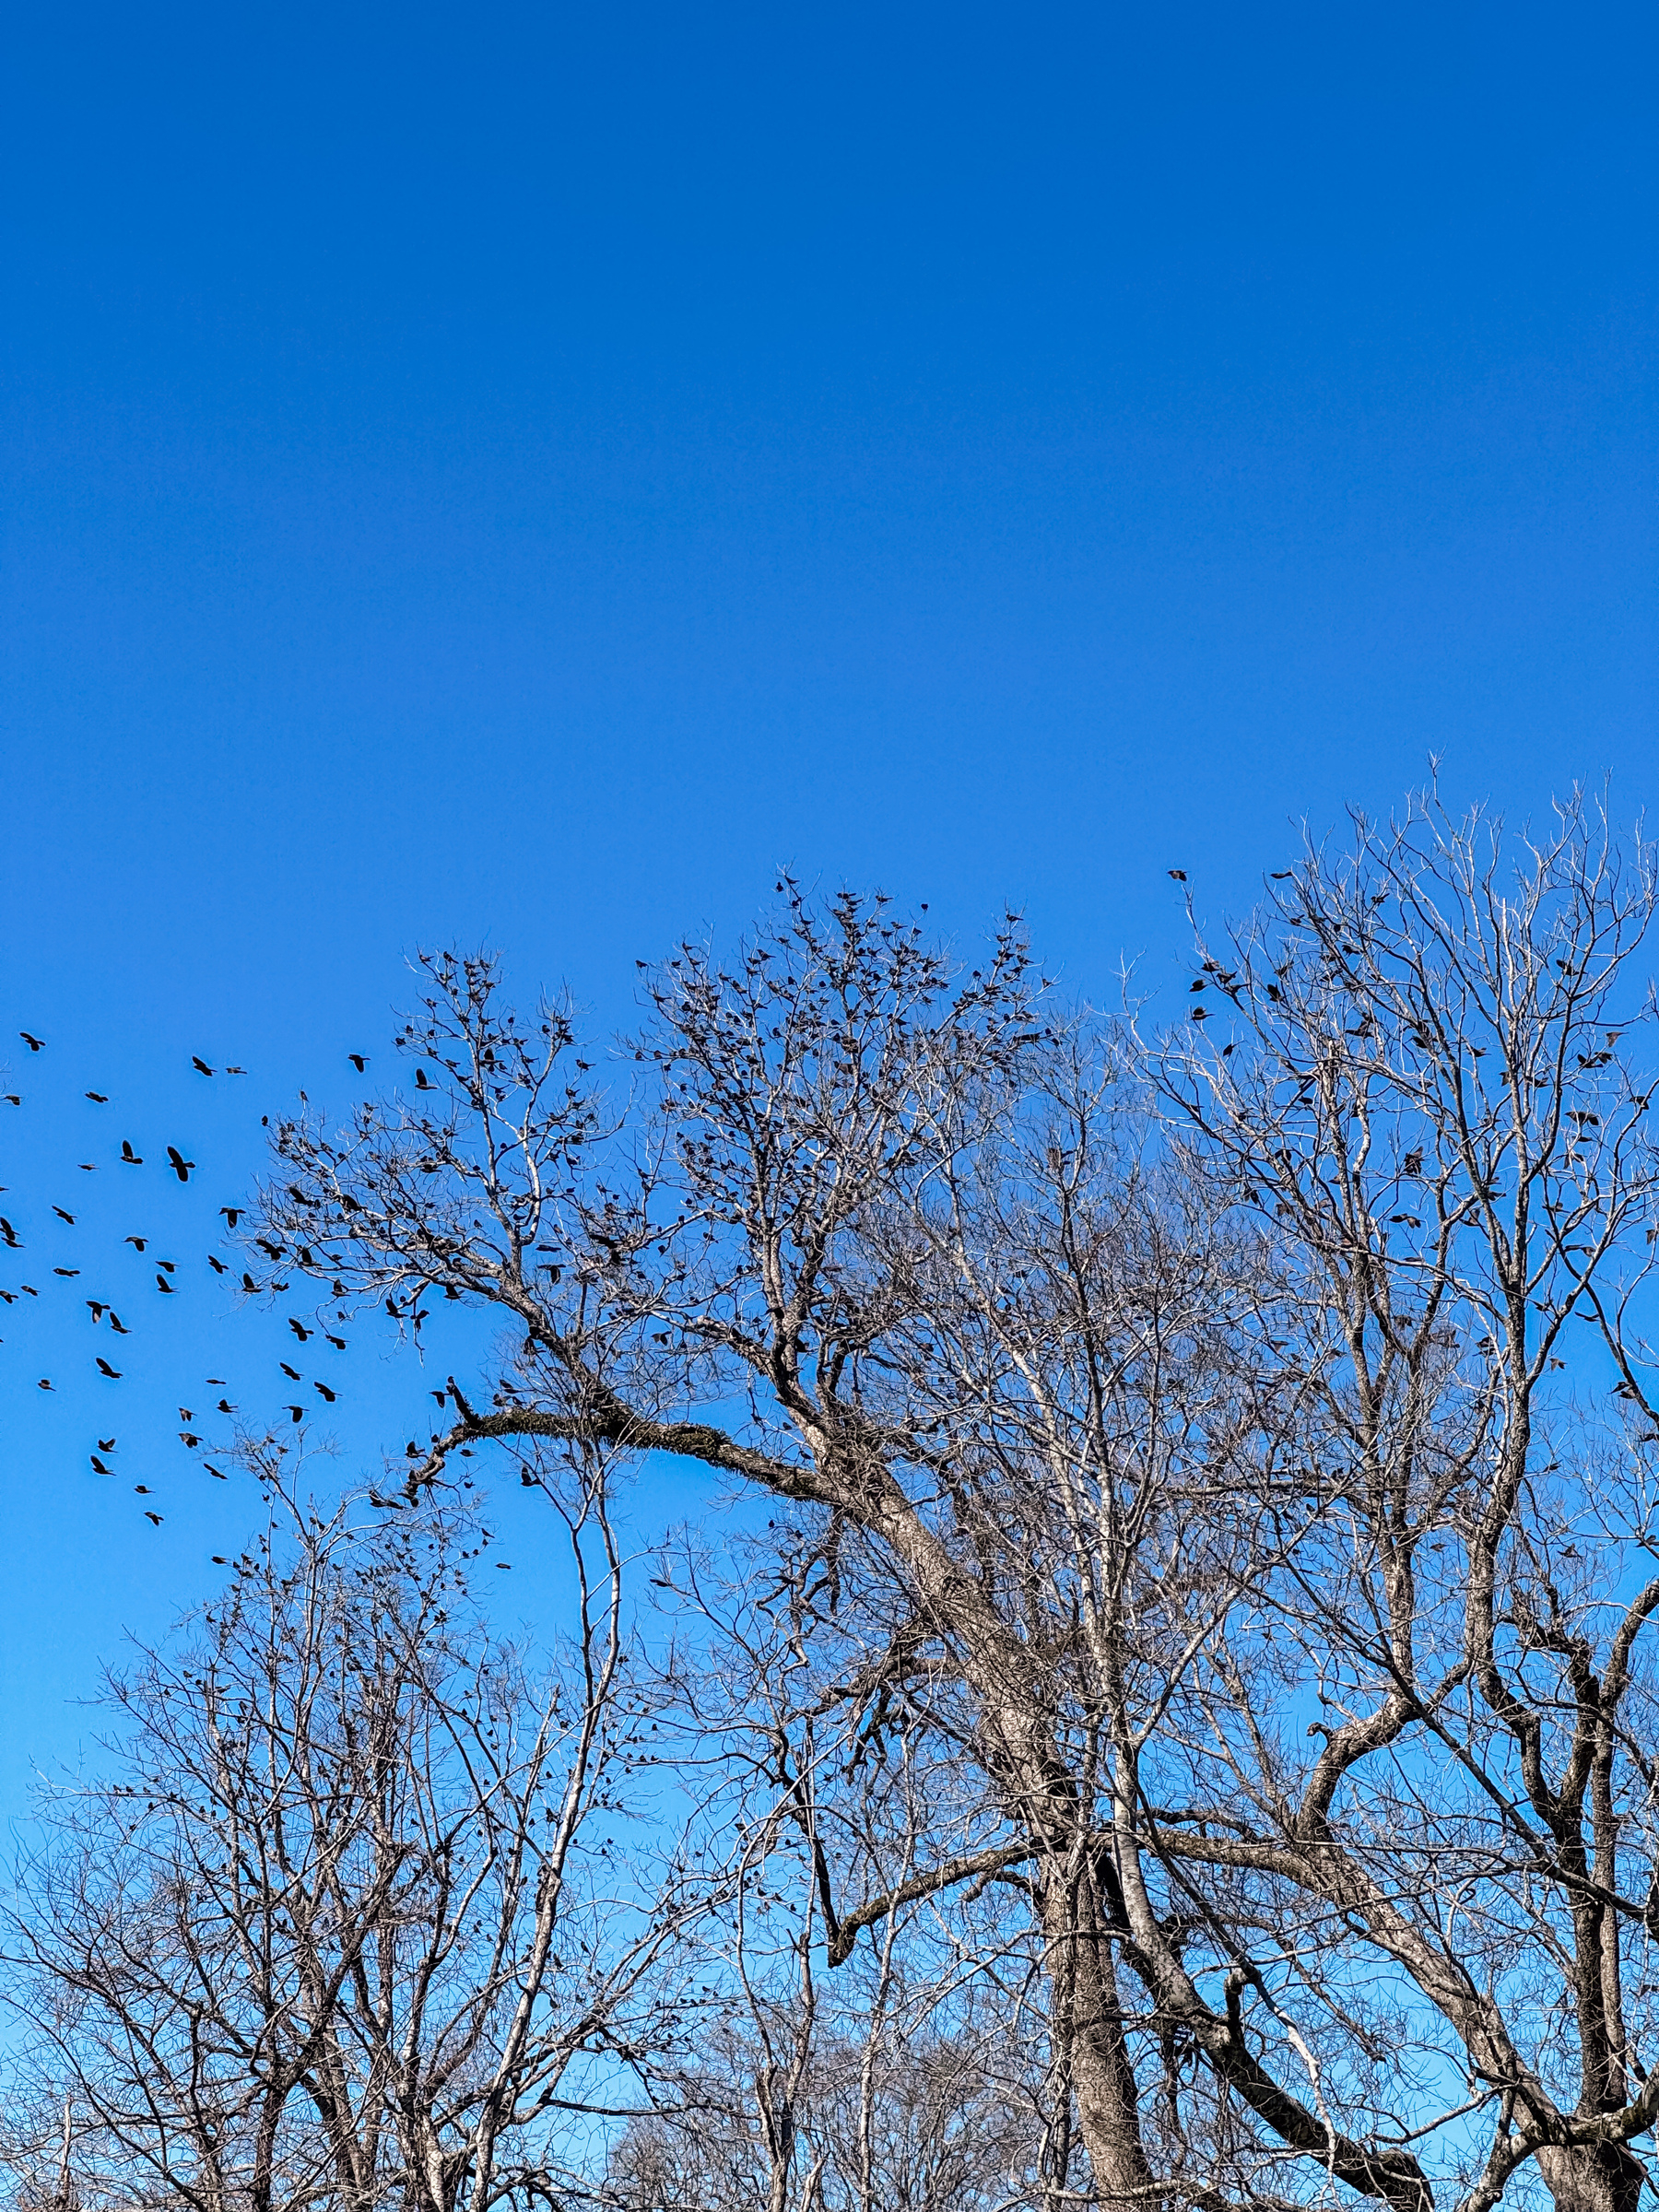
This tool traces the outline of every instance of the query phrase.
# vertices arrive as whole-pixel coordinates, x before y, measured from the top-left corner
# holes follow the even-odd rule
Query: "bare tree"
[[[1310,851],[1279,901],[1198,969],[1185,1037],[1146,1053],[1090,1023],[1056,1024],[1014,925],[966,978],[878,901],[815,907],[787,883],[782,917],[724,965],[691,945],[646,979],[649,1023],[630,1051],[653,1090],[610,1119],[557,1011],[526,1031],[502,1008],[491,963],[441,960],[406,1043],[418,1080],[335,1133],[313,1120],[282,1127],[261,1228],[286,1265],[390,1305],[417,1330],[435,1298],[482,1300],[512,1319],[512,1348],[491,1382],[453,1387],[455,1419],[410,1474],[410,1496],[441,1480],[449,1454],[494,1440],[674,1453],[765,1492],[820,1562],[810,1611],[822,1682],[874,1745],[928,1742],[957,1780],[914,1864],[888,1871],[830,1853],[814,1879],[831,1962],[924,1900],[967,1909],[990,1877],[1021,1881],[1045,1972],[1052,2045],[1088,2159],[1082,2191],[1119,2205],[1295,2201],[1321,2181],[1427,2212],[1441,2173],[1484,2207],[1528,2164],[1567,2212],[1628,2212],[1650,2125],[1646,1700],[1650,1445],[1659,1435],[1640,1334],[1653,1190],[1634,966],[1655,898],[1652,860],[1575,802],[1548,842],[1528,847],[1421,806],[1338,857]]]
[[[272,1533],[239,1564],[222,1598],[109,1685],[119,1728],[108,1746],[109,1778],[55,1787],[11,1918],[8,1995],[25,2029],[15,2112],[29,2093],[69,2117],[65,2158],[80,2202],[250,2212],[324,2204],[360,2212],[387,2204],[441,2212],[545,2196],[558,2170],[557,2125],[673,2053],[676,2012],[659,1963],[701,1907],[700,1891],[642,1827],[621,1852],[604,1831],[628,1811],[618,1788],[644,1720],[621,1629],[619,1566],[605,1513],[602,1467],[595,1462],[571,1523],[575,1624],[559,1666],[544,1675],[488,1631],[466,1594],[466,1571],[487,1539],[475,1523],[428,1511],[366,1535],[344,1509],[327,1520],[278,1502]]]

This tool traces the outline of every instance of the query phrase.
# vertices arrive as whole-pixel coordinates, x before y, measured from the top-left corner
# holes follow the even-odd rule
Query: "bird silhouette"
[[[247,1072],[246,1068],[240,1065],[229,1065],[223,1070],[228,1076],[244,1076]]]
[[[348,1059],[359,1075],[365,1072],[367,1062],[369,1055],[356,1053],[352,1053],[347,1055]]]
[[[110,1453],[115,1451],[117,1439],[112,1435],[109,1440],[99,1440],[99,1451],[105,1453]]]
[[[279,1361],[279,1366],[282,1371],[291,1380],[298,1381],[302,1379],[299,1371],[294,1370],[285,1361]]]
[[[288,1405],[285,1409],[289,1411],[293,1421],[298,1424],[303,1419],[305,1412],[304,1406],[298,1405]]]
[[[169,1282],[163,1275],[158,1274],[156,1277],[156,1284],[159,1290],[167,1294],[174,1294],[175,1287]]]
[[[133,1235],[125,1238],[123,1241],[134,1246],[136,1251],[141,1253],[146,1251],[148,1240],[144,1237]]]
[[[312,1331],[308,1329],[293,1317],[288,1317],[288,1324],[301,1343],[308,1340]]]
[[[241,1287],[245,1292],[253,1293],[257,1291],[258,1286],[249,1272],[244,1271],[241,1277]]]
[[[113,1333],[124,1335],[131,1333],[121,1321],[117,1313],[112,1309],[110,1315],[110,1324]]]
[[[37,1387],[43,1391],[53,1391],[54,1387],[49,1378],[40,1378]]]
[[[106,1466],[96,1453],[89,1454],[90,1464],[95,1471],[101,1476],[109,1476],[113,1472]]]
[[[208,1264],[216,1273],[222,1275],[228,1272],[226,1265],[210,1253],[207,1256]]]
[[[347,1347],[347,1340],[342,1337],[324,1331],[325,1339],[335,1349],[343,1351]]]
[[[6,1102],[15,1107],[20,1107],[22,1102],[21,1098],[18,1094],[3,1094]]]
[[[76,1224],[76,1217],[65,1209],[54,1205],[52,1210],[64,1221],[72,1226]]]
[[[417,1066],[415,1077],[415,1087],[418,1089],[429,1089],[435,1087],[430,1082],[423,1067]]]
[[[334,1389],[320,1381],[313,1381],[313,1389],[317,1391],[326,1402],[332,1404],[335,1402],[337,1394]]]
[[[108,1095],[103,1094],[88,1089],[83,1094],[87,1099],[94,1102],[102,1103],[110,1102]]]
[[[92,1313],[95,1324],[101,1320],[105,1312],[109,1310],[106,1303],[96,1300],[88,1299],[86,1302]]]
[[[136,1153],[129,1139],[123,1138],[121,1159],[123,1164],[131,1164],[139,1165],[144,1164],[142,1157]]]
[[[0,1216],[0,1237],[4,1238],[6,1244],[11,1249],[21,1249],[21,1243],[12,1224],[4,1216]]]
[[[26,1030],[20,1030],[18,1034],[32,1053],[37,1053],[43,1049],[44,1041]]]
[[[169,1145],[167,1148],[169,1162],[181,1182],[187,1182],[190,1172],[196,1163],[185,1159],[175,1146]]]
[[[1184,882],[1188,879],[1185,870],[1172,868],[1168,871],[1169,876],[1175,881]]]
[[[234,1206],[223,1206],[218,1211],[226,1218],[230,1229],[234,1230],[239,1221],[242,1209]]]
[[[145,1517],[158,1527],[162,1524],[163,1516],[159,1513],[146,1508]]]
[[[73,1278],[78,1276],[81,1271],[77,1268],[66,1268],[55,1266],[53,1272],[59,1277]]]
[[[207,1077],[212,1077],[216,1071],[199,1055],[192,1054],[192,1065],[199,1072]]]
[[[134,1486],[135,1494],[147,1495],[152,1493],[150,1486],[137,1484]]]
[[[111,1379],[121,1379],[121,1371],[114,1369],[106,1359],[100,1356],[97,1358],[96,1364],[102,1374]]]

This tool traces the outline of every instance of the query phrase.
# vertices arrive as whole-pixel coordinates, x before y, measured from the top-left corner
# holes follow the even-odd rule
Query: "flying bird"
[[[123,1164],[144,1164],[142,1157],[136,1153],[128,1139],[123,1138],[121,1158]]]
[[[1168,871],[1169,876],[1174,880],[1183,882],[1187,881],[1187,875],[1184,870],[1172,868]]]
[[[135,1494],[147,1495],[152,1493],[150,1486],[137,1484],[134,1486]]]
[[[228,1065],[223,1072],[230,1076],[243,1076],[247,1073],[246,1068],[239,1065]]]
[[[253,1293],[257,1291],[258,1286],[249,1272],[244,1271],[241,1277],[241,1287],[245,1292]]]
[[[163,1515],[146,1508],[145,1517],[158,1527],[162,1524]]]
[[[108,1094],[100,1094],[89,1089],[83,1094],[87,1099],[94,1102],[102,1103],[110,1102]]]
[[[53,1206],[53,1210],[59,1218],[70,1225],[75,1225],[76,1219],[75,1216],[60,1206]]]
[[[121,1371],[114,1369],[106,1359],[100,1356],[95,1362],[102,1374],[111,1379],[121,1379]]]
[[[16,1106],[20,1106],[21,1102],[20,1095],[7,1093],[3,1095],[6,1103]]]
[[[92,1313],[95,1324],[101,1321],[105,1312],[109,1310],[106,1303],[89,1298],[86,1302]]]
[[[325,1340],[336,1350],[344,1350],[347,1347],[347,1340],[324,1330]]]
[[[236,1411],[236,1406],[224,1396],[218,1401],[217,1409],[229,1416]]]
[[[110,1324],[113,1333],[124,1335],[131,1333],[121,1321],[118,1314],[112,1309],[110,1316]]]
[[[32,1053],[37,1053],[43,1049],[44,1041],[26,1030],[20,1030],[18,1034]]]
[[[365,1073],[368,1055],[352,1052],[347,1056],[359,1074]]]
[[[49,1378],[41,1378],[37,1387],[43,1391],[53,1391],[54,1387]]]
[[[218,1211],[227,1220],[231,1230],[236,1228],[242,1209],[223,1205]]]
[[[434,1088],[426,1074],[424,1068],[418,1065],[415,1074],[415,1085],[418,1089],[428,1089]]]
[[[147,1248],[147,1239],[143,1237],[134,1235],[126,1237],[123,1241],[132,1244],[138,1253],[143,1253]]]
[[[169,1162],[181,1182],[187,1182],[190,1172],[196,1163],[185,1159],[175,1146],[169,1145],[167,1148]]]
[[[279,1361],[279,1366],[282,1371],[291,1380],[298,1381],[302,1379],[299,1371],[294,1370],[285,1361]]]
[[[0,1216],[0,1233],[8,1247],[15,1249],[22,1248],[12,1224],[4,1217]]]
[[[112,1436],[107,1440],[99,1440],[99,1451],[105,1453],[113,1452],[116,1447],[116,1438]]]
[[[209,1265],[218,1274],[222,1275],[228,1272],[226,1265],[210,1253],[207,1256]]]
[[[163,1275],[158,1274],[156,1277],[156,1284],[159,1290],[167,1294],[173,1294],[175,1287],[171,1284]]]
[[[304,1406],[300,1405],[288,1405],[285,1409],[289,1411],[293,1421],[298,1424],[303,1419],[305,1412]]]
[[[199,1055],[192,1054],[192,1065],[199,1072],[207,1077],[212,1077],[216,1071]]]
[[[72,1278],[76,1277],[81,1271],[77,1268],[55,1267],[53,1272],[60,1277]]]
[[[326,1402],[332,1404],[335,1402],[337,1394],[334,1389],[320,1381],[313,1381],[313,1389],[317,1391]]]
[[[110,1476],[112,1471],[106,1466],[96,1453],[89,1455],[91,1465],[94,1470],[101,1476]]]
[[[307,1341],[312,1331],[308,1329],[293,1317],[288,1317],[288,1324],[301,1343]]]

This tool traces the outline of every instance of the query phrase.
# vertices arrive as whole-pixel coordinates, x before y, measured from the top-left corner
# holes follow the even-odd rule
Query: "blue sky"
[[[146,1221],[196,1270],[172,1318],[149,1300],[122,1452],[168,1490],[161,1530],[87,1469],[87,1436],[105,1420],[70,1305],[1,1325],[0,1806],[13,1805],[29,1760],[73,1745],[97,1654],[200,1593],[252,1500],[187,1491],[172,1401],[231,1328],[202,1257],[214,1206],[239,1193],[256,1159],[259,1115],[307,1087],[344,1100],[347,1049],[381,1051],[417,943],[492,941],[525,985],[567,980],[604,1029],[628,1019],[634,961],[688,928],[735,929],[769,895],[775,869],[887,887],[965,937],[1012,900],[1074,989],[1102,994],[1123,953],[1157,973],[1182,941],[1168,867],[1185,866],[1206,915],[1244,907],[1301,818],[1388,806],[1438,754],[1445,790],[1528,813],[1571,778],[1608,772],[1626,812],[1654,796],[1654,44],[1650,11],[1621,7],[669,9],[185,7],[63,6],[13,24],[0,128],[6,334],[0,380],[0,705],[6,817],[0,1036],[29,1026],[50,1047],[0,1046],[28,1105],[0,1125],[0,1182],[76,1180],[115,1223],[131,1186],[74,1167],[114,1130],[80,1094],[100,1088],[146,1144],[181,1139],[203,1165],[189,1191],[145,1183]],[[352,1466],[418,1402],[423,1379],[382,1362],[343,1429]],[[236,1086],[191,1074],[195,1051],[251,1069]]]

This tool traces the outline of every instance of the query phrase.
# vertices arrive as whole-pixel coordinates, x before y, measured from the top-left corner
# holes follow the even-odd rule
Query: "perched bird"
[[[207,1256],[209,1265],[218,1274],[222,1275],[228,1272],[226,1265],[210,1253]]]
[[[87,1099],[94,1102],[102,1103],[110,1102],[108,1094],[100,1094],[89,1089],[83,1094]]]
[[[163,1275],[158,1274],[156,1277],[156,1284],[159,1290],[164,1293],[171,1294],[174,1293],[175,1287],[169,1282]]]
[[[204,1076],[212,1077],[216,1071],[199,1055],[192,1054],[192,1065]]]
[[[159,1526],[162,1524],[163,1515],[146,1508],[145,1517],[155,1525]]]
[[[53,1210],[61,1219],[72,1226],[76,1224],[76,1217],[60,1206],[53,1206]]]
[[[365,1072],[368,1055],[356,1053],[352,1053],[347,1055],[348,1059],[359,1075]]]
[[[181,1182],[187,1182],[190,1172],[196,1163],[185,1159],[175,1146],[169,1145],[167,1148],[169,1162]]]
[[[34,1053],[43,1049],[44,1041],[26,1030],[21,1030],[18,1033]]]
[[[142,1157],[136,1153],[129,1139],[123,1138],[121,1157],[123,1164],[144,1164]]]
[[[100,1356],[97,1358],[96,1364],[102,1374],[111,1379],[121,1379],[121,1371],[114,1369],[106,1359]]]

